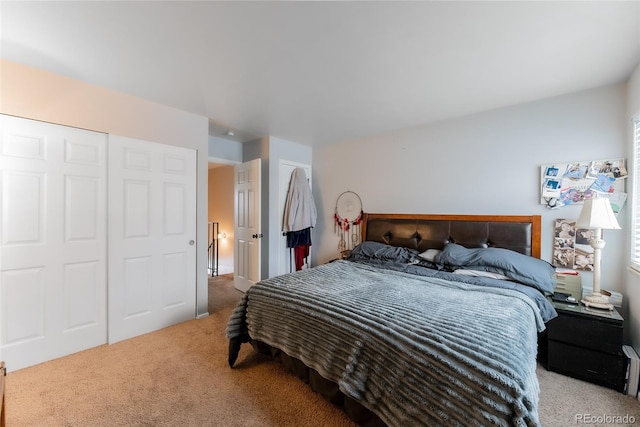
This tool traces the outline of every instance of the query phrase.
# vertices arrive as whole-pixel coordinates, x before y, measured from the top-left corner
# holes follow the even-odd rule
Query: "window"
[[[633,125],[633,190],[631,202],[632,202],[632,212],[631,227],[632,233],[630,261],[631,261],[630,267],[640,273],[640,114],[634,118]]]

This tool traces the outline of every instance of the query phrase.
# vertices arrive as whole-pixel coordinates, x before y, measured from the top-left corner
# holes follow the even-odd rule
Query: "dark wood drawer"
[[[626,369],[624,356],[620,353],[607,353],[591,350],[560,342],[548,340],[548,352],[547,369],[617,390],[617,391],[622,392],[624,388]]]
[[[576,345],[585,348],[611,353],[621,354],[623,341],[623,328],[621,323],[604,321],[600,319],[581,317],[561,314],[556,318],[551,320],[548,324],[548,339]]]

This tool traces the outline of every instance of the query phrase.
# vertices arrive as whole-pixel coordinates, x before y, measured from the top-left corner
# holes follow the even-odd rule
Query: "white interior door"
[[[196,309],[196,152],[189,149],[110,135],[109,142],[109,342],[112,343],[194,318]]]
[[[241,291],[245,292],[254,284],[261,279],[261,248],[260,240],[262,236],[261,231],[261,159],[257,159],[234,166],[234,195],[235,209],[234,232],[234,286]]]
[[[0,211],[0,349],[9,369],[15,370],[106,343],[106,134],[2,115],[0,119],[0,171],[2,207]]]

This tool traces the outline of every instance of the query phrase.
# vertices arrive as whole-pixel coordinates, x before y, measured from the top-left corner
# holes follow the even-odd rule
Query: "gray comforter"
[[[232,314],[227,327],[227,337],[231,339],[245,335],[275,347],[300,360],[327,379],[338,383],[341,391],[373,411],[389,426],[442,425],[538,425],[538,383],[536,372],[537,331],[544,328],[538,308],[527,296],[513,290],[481,287],[437,278],[417,276],[344,261],[336,262],[262,281],[250,288]]]

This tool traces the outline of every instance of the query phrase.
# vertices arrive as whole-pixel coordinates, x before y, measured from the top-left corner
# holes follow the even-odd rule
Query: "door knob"
[[[252,237],[255,238],[262,238],[263,236],[263,234],[261,233],[259,234],[253,234]]]
[[[190,240],[189,243],[189,245],[194,245],[195,243],[195,241],[194,240]]]

